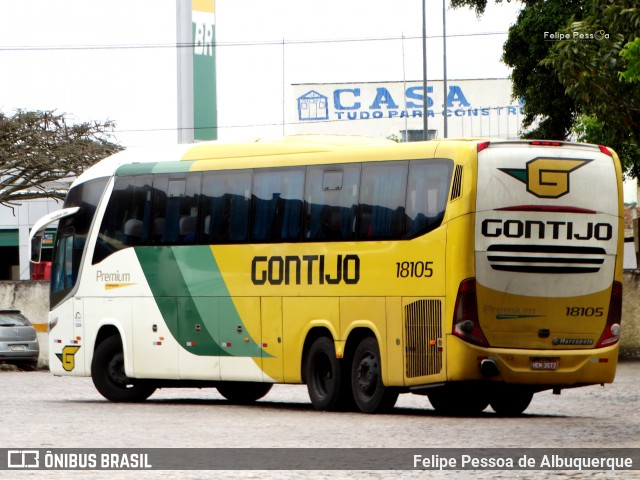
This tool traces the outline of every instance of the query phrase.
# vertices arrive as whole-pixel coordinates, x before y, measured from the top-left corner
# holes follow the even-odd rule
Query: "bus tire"
[[[343,389],[342,366],[336,355],[335,346],[332,339],[325,336],[321,336],[314,341],[308,351],[305,369],[305,377],[308,391],[313,407],[318,410],[323,410],[330,411],[337,410],[342,408],[344,394]]]
[[[399,393],[397,389],[387,387],[383,384],[380,355],[377,341],[374,337],[368,336],[361,340],[356,349],[353,356],[351,372],[351,385],[356,406],[364,413],[378,413],[391,410],[396,403]]]
[[[127,377],[124,370],[124,356],[120,336],[113,335],[99,344],[94,353],[91,365],[91,374],[94,385],[100,394],[110,401],[119,402],[137,402],[146,400],[155,390],[153,386]]]
[[[264,397],[271,389],[273,385],[272,383],[250,382],[239,381],[235,382],[223,382],[217,385],[217,389],[220,394],[230,402],[240,404],[247,404],[252,403]]]
[[[447,386],[429,391],[427,395],[432,406],[438,414],[457,416],[470,416],[477,415],[486,409],[489,404],[489,400],[487,396],[481,389],[473,388],[456,387],[448,384]]]
[[[533,392],[527,389],[514,387],[504,387],[496,390],[492,395],[490,402],[492,408],[499,416],[519,416],[527,409],[533,397]]]

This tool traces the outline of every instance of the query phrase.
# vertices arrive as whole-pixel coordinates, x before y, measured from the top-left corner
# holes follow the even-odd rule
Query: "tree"
[[[515,25],[510,28],[509,36],[504,48],[503,61],[512,67],[513,95],[524,99],[525,109],[524,127],[535,127],[522,136],[556,139],[566,139],[576,136],[579,140],[611,146],[620,154],[625,174],[640,177],[640,90],[637,85],[640,81],[640,11],[637,0],[592,0],[588,2],[573,0],[523,0],[524,6]],[[480,15],[484,10],[487,0],[452,0],[452,5],[472,7]]]
[[[586,15],[579,21],[573,21],[563,30],[572,40],[555,42],[544,64],[552,67],[569,95],[574,98],[582,113],[588,117],[585,139],[595,143],[604,143],[620,152],[625,172],[637,178],[640,174],[640,91],[635,83],[638,79],[640,52],[637,38],[640,27],[640,10],[636,0],[592,0]]]
[[[521,135],[527,138],[564,139],[568,137],[574,124],[578,109],[575,100],[565,93],[565,89],[555,74],[552,67],[540,63],[547,56],[554,43],[553,37],[558,30],[565,26],[567,21],[581,9],[583,0],[528,1],[518,16],[517,23],[510,28],[508,38],[504,46],[503,61],[512,68],[512,90],[514,97],[524,99],[524,114],[523,125],[525,129],[535,125],[533,129]]]
[[[99,160],[122,149],[119,145],[108,140],[115,125],[112,121],[70,124],[63,114],[58,114],[53,111],[27,111],[19,110],[11,117],[0,112],[0,204],[7,206],[14,205],[23,200],[39,198],[64,198],[66,191],[51,186],[51,182],[69,181]]]
[[[526,0],[515,24],[510,27],[508,37],[503,50],[503,62],[512,68],[512,95],[515,99],[524,98],[524,110],[523,127],[531,130],[520,132],[524,138],[565,139],[570,135],[579,110],[574,99],[565,93],[565,87],[558,79],[552,66],[541,64],[554,44],[553,35],[565,26],[571,17],[580,14],[584,4],[584,0]],[[488,0],[452,0],[452,5],[474,8],[478,15],[483,14]]]
[[[636,83],[640,82],[640,38],[635,38],[634,40],[626,44],[620,53],[627,63],[627,70],[620,73],[620,78],[630,83]]]
[[[473,8],[478,16],[479,17],[484,14],[485,8],[486,10],[487,0],[451,0],[451,6],[454,8],[466,7]],[[496,0],[496,3],[501,3],[503,0]]]

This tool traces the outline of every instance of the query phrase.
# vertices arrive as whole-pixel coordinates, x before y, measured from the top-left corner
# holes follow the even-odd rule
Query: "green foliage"
[[[625,159],[627,168],[625,173],[627,177],[640,177],[640,159],[638,155],[640,148],[635,137],[629,132],[625,141],[621,142],[616,136],[616,132],[610,129],[605,123],[600,121],[593,115],[580,115],[577,119],[574,131],[577,141],[609,146],[617,145],[617,148],[613,147],[621,159]]]
[[[581,21],[572,21],[563,31],[571,39],[555,42],[544,64],[554,69],[568,94],[576,101],[581,113],[592,117],[596,121],[587,124],[588,130],[594,135],[596,123],[602,125],[602,134],[607,141],[603,142],[615,149],[620,154],[626,174],[638,176],[640,161],[640,90],[632,82],[637,76],[637,52],[635,43],[640,26],[640,10],[637,5],[637,0],[593,0]]]
[[[67,194],[58,182],[69,181],[97,161],[122,149],[119,145],[112,143],[109,139],[115,124],[109,121],[102,123],[96,121],[70,124],[63,114],[57,114],[51,111],[24,111],[20,110],[10,117],[0,112],[0,204],[10,205],[23,200],[38,198],[63,198]]]
[[[626,176],[640,176],[640,87],[640,6],[636,0],[523,0],[523,6],[516,24],[510,28],[508,39],[504,46],[503,61],[512,68],[513,97],[524,99],[524,127],[529,129],[521,135],[530,138],[566,139],[577,133],[579,140],[610,146],[619,153]],[[452,0],[452,5],[469,7],[482,14],[487,4],[487,0]]]
[[[550,37],[563,27],[572,16],[580,14],[584,2],[580,0],[554,0],[552,1],[528,1],[520,13],[516,22],[509,30],[508,38],[504,46],[503,61],[512,68],[513,97],[525,99],[523,125],[525,129],[534,126],[534,128],[521,134],[526,138],[564,139],[569,135],[577,114],[578,108],[573,98],[565,93],[565,89],[558,79],[552,67],[541,63],[555,43]]]
[[[619,73],[621,79],[625,80],[630,83],[636,83],[640,82],[640,38],[636,37],[634,40],[627,43],[620,53],[627,63],[627,70]]]
[[[488,2],[487,0],[451,0],[451,7],[456,8],[467,7],[475,10],[477,15],[480,16],[485,13],[486,6]],[[502,0],[494,0],[498,3],[502,3]],[[505,1],[509,2],[512,0],[507,0]]]

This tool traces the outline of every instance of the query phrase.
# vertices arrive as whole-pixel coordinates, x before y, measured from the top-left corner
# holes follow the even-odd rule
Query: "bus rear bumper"
[[[562,350],[539,350],[496,348],[485,348],[469,344],[454,336],[448,336],[447,341],[447,381],[495,381],[509,384],[559,386],[565,387],[613,382],[617,365],[618,353],[618,344],[600,349]]]

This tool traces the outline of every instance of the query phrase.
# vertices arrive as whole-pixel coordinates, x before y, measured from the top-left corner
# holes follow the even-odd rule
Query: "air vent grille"
[[[404,314],[406,341],[406,374],[408,378],[437,374],[442,370],[442,347],[441,300],[419,300],[405,306]]]

